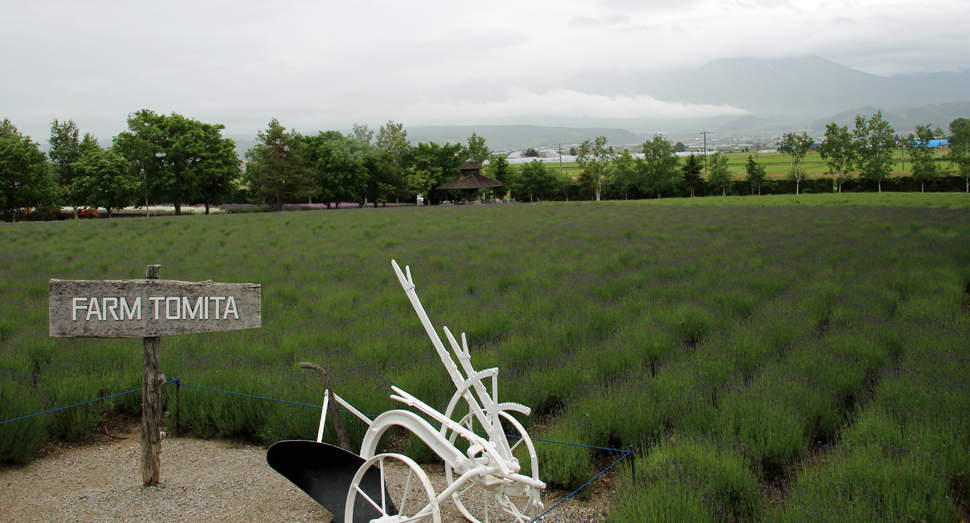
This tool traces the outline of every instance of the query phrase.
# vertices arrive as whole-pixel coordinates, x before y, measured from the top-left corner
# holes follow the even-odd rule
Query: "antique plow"
[[[372,522],[382,523],[424,521],[441,522],[441,505],[451,501],[466,520],[474,523],[497,521],[528,522],[542,507],[540,492],[546,486],[539,478],[538,460],[533,443],[523,426],[510,413],[531,414],[527,406],[498,400],[498,367],[477,372],[472,366],[466,339],[462,333],[460,345],[446,326],[443,330],[459,365],[455,362],[436,332],[417,296],[409,268],[403,270],[392,260],[392,266],[456,388],[444,413],[438,411],[400,388],[392,386],[391,398],[411,408],[390,410],[370,419],[332,391],[324,370],[311,364],[300,364],[306,368],[316,368],[325,378],[323,407],[316,441],[280,441],[271,447],[267,456],[269,464],[333,514],[335,522],[355,523]],[[446,486],[437,493],[428,476],[412,459],[397,453],[377,453],[378,442],[386,431],[397,425],[419,437],[445,464]],[[334,404],[340,404],[368,425],[359,454],[351,453]],[[322,438],[328,407],[343,448],[323,443]],[[528,475],[524,475],[516,451],[529,460]],[[392,475],[406,476],[402,485],[390,479]],[[508,436],[503,431],[503,423],[516,433]]]

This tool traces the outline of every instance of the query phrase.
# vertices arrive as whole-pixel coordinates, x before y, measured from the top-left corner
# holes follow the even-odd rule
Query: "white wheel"
[[[497,521],[529,522],[533,518],[537,507],[541,507],[540,499],[541,489],[519,483],[508,485],[493,481],[494,478],[476,478],[469,481],[467,485],[454,493],[451,497],[458,509],[467,520],[473,523],[489,523]],[[524,428],[514,417],[503,411],[498,414],[513,426],[519,437],[510,445],[515,457],[529,460],[530,469],[523,468],[522,473],[527,474],[534,480],[539,480],[538,458],[533,443]],[[474,416],[470,412],[459,423],[467,428],[474,431]],[[447,484],[452,485],[456,478],[454,470],[446,464],[445,468]],[[455,445],[458,434],[452,431],[448,440]]]
[[[384,523],[424,522],[441,523],[441,513],[434,490],[429,479],[422,469],[411,459],[399,454],[388,453],[377,455],[367,460],[358,470],[351,483],[345,507],[345,523],[359,523],[365,521]],[[401,474],[400,467],[394,467],[393,462],[399,462],[407,467],[407,474]],[[389,478],[398,474],[402,476],[399,481]]]

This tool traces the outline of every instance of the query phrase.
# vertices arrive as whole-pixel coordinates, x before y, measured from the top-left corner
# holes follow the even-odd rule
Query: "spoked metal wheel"
[[[411,458],[398,454],[389,453],[377,455],[367,460],[358,470],[352,481],[346,502],[345,523],[361,523],[365,522],[386,523],[425,522],[441,523],[441,515],[439,505],[430,480],[421,468]],[[390,481],[388,477],[395,473],[394,463],[403,464],[407,469],[406,474],[401,474],[403,485],[396,481]],[[376,482],[380,485],[371,484]]]
[[[472,523],[515,522],[529,522],[536,514],[537,509],[541,509],[540,497],[541,489],[520,483],[508,484],[500,479],[492,477],[475,478],[452,495],[452,499],[463,516]],[[522,473],[536,480],[539,479],[538,459],[533,443],[522,425],[513,417],[505,412],[499,412],[500,416],[514,427],[517,438],[511,446],[513,453],[522,463]],[[459,422],[470,430],[474,430],[474,415],[468,414]],[[457,477],[454,470],[446,464],[445,469],[448,486],[452,485]],[[452,431],[448,440],[455,445],[458,434]]]

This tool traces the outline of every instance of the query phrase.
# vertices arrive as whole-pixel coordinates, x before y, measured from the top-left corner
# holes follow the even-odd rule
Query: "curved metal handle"
[[[351,452],[349,439],[343,424],[335,401],[330,401],[324,408],[328,409],[330,416],[333,420],[334,428],[341,448]],[[325,370],[317,364],[302,361],[299,365],[301,369],[314,370],[320,374],[324,381],[324,386],[327,393],[325,396],[334,394],[329,378]],[[326,413],[322,413],[321,418],[321,434],[322,432],[322,426],[325,420]]]

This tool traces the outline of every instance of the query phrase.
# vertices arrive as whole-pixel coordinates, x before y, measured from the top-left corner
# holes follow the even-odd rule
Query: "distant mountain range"
[[[646,94],[662,101],[701,104],[727,105],[748,110],[755,117],[794,120],[813,120],[828,114],[836,114],[853,107],[870,106],[888,108],[920,107],[932,104],[970,101],[970,71],[949,72],[885,77],[866,73],[814,56],[800,58],[772,60],[746,59],[719,59],[695,69],[660,72],[620,72],[598,71],[584,73],[571,79],[565,87],[592,94],[613,95],[627,94],[632,95]]]
[[[700,118],[630,118],[522,117],[508,123],[533,125],[478,125],[405,127],[411,142],[462,143],[474,132],[484,137],[492,150],[519,149],[581,143],[584,139],[605,136],[614,144],[630,144],[644,141],[659,132],[672,141],[694,139],[702,131],[712,132],[720,139],[734,138],[771,139],[791,131],[822,135],[826,124],[832,121],[853,128],[856,114],[871,115],[879,110],[899,134],[908,134],[919,124],[932,124],[947,130],[950,121],[959,117],[970,118],[970,70],[885,77],[866,73],[814,56],[800,58],[771,60],[749,59],[720,59],[698,68],[661,72],[636,71],[632,72],[596,71],[580,74],[557,86],[590,94],[635,96],[645,94],[662,101],[696,104],[728,105],[747,110],[749,115]],[[240,155],[256,141],[254,136],[230,136],[236,140]]]
[[[644,141],[642,135],[624,129],[596,127],[589,128],[571,127],[549,127],[530,125],[472,125],[470,126],[423,126],[406,128],[411,144],[432,142],[439,143],[467,143],[467,139],[474,132],[485,138],[489,147],[494,150],[500,150],[563,145],[578,144],[587,139],[594,139],[599,136],[606,136],[611,144],[630,144]]]
[[[439,144],[454,143],[466,144],[473,132],[485,138],[488,146],[493,150],[510,150],[530,148],[556,147],[561,143],[565,149],[570,145],[582,143],[587,138],[592,140],[599,136],[606,136],[611,144],[634,144],[643,142],[643,136],[625,129],[594,127],[587,128],[569,127],[548,127],[529,125],[470,125],[468,126],[428,126],[404,127],[411,145],[432,142]],[[235,140],[237,153],[242,158],[246,150],[257,143],[255,137],[242,135],[226,135]]]
[[[900,134],[908,134],[918,125],[927,125],[932,124],[934,128],[938,127],[949,133],[948,124],[957,117],[970,118],[970,102],[935,104],[917,108],[899,109],[888,109],[882,111],[884,119]],[[865,106],[847,110],[829,117],[813,121],[810,126],[815,131],[824,132],[825,126],[832,122],[847,126],[850,130],[854,128],[856,115],[863,115],[870,116],[880,109],[872,106]]]

